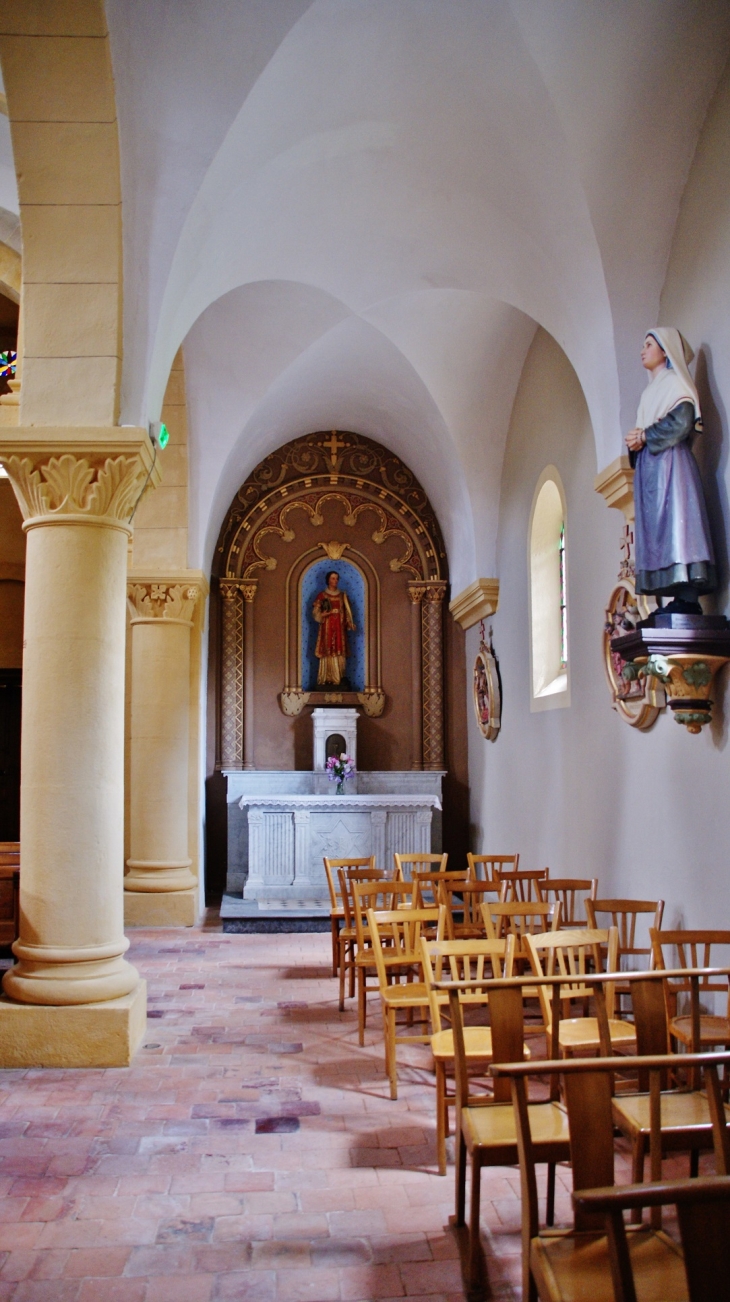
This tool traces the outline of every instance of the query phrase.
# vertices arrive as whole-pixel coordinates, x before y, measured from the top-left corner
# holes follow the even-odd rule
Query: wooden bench
[[[10,946],[19,936],[19,893],[20,847],[19,842],[0,842],[0,946],[5,947]]]

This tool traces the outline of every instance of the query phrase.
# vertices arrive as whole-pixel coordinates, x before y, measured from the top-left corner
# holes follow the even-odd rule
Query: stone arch
[[[87,0],[74,4],[40,6],[32,0],[21,0],[4,11],[0,26],[0,50],[19,192],[24,254],[22,272],[23,360],[20,418],[23,425],[109,426],[117,423],[121,353],[121,196],[117,120],[109,37],[103,0]]]

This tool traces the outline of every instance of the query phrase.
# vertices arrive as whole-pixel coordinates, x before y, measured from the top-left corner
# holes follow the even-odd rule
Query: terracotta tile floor
[[[384,1079],[379,1008],[374,997],[365,1049],[358,1048],[355,1009],[339,1015],[326,935],[240,936],[205,928],[188,931],[133,931],[130,956],[148,981],[150,1014],[147,1036],[131,1070],[0,1071],[0,1302],[208,1302],[209,1298],[269,1302],[394,1299],[453,1302],[464,1297],[457,1242],[447,1223],[453,1208],[453,1167],[445,1179],[435,1174],[434,1088],[426,1049],[403,1051],[398,1102],[390,1101]],[[518,1172],[500,1168],[483,1175],[482,1222],[496,1298],[520,1298]],[[558,1216],[569,1215],[570,1173],[559,1168]]]

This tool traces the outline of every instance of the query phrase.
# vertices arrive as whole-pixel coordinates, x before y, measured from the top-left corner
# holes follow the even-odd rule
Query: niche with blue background
[[[315,654],[319,627],[312,614],[312,608],[317,595],[327,587],[327,574],[335,570],[339,575],[339,590],[347,593],[356,628],[354,632],[350,630],[347,635],[349,652],[345,672],[350,685],[342,684],[342,690],[362,692],[365,687],[366,590],[364,577],[357,567],[344,559],[334,562],[327,558],[313,564],[304,574],[301,581],[301,606],[302,688],[306,691],[326,690],[317,685],[319,662]]]

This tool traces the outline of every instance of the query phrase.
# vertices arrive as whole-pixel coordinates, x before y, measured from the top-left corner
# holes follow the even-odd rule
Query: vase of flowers
[[[355,775],[355,767],[353,761],[347,754],[338,756],[330,756],[326,763],[326,769],[329,781],[337,783],[336,795],[345,795],[345,782]]]

